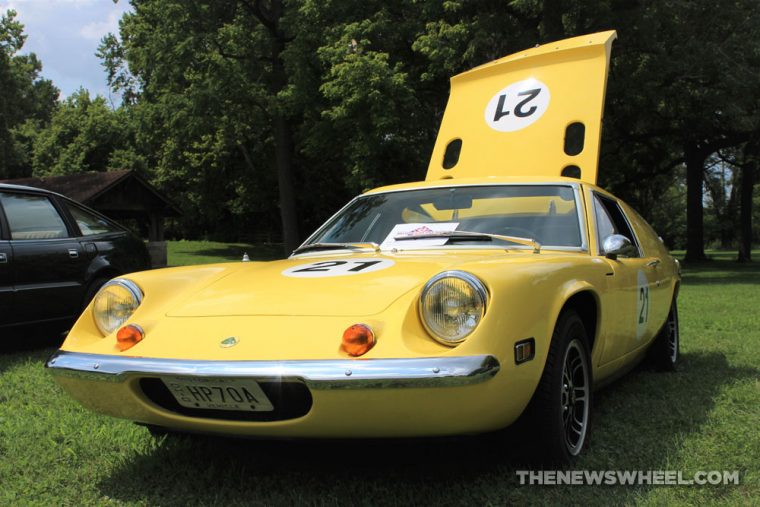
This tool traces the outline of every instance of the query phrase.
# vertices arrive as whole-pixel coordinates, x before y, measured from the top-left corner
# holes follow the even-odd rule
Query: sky
[[[42,76],[51,80],[61,91],[61,100],[82,87],[88,89],[92,95],[99,94],[111,100],[114,106],[118,106],[119,97],[109,91],[106,80],[106,73],[95,53],[102,37],[110,32],[118,33],[118,22],[122,14],[131,9],[128,0],[120,0],[116,3],[111,0],[0,0],[0,11],[4,14],[9,9],[15,10],[19,21],[24,24],[27,39],[21,53],[35,53],[42,63]]]

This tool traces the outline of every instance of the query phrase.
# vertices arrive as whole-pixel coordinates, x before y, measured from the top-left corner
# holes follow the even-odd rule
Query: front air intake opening
[[[139,379],[139,386],[146,397],[156,405],[166,410],[182,415],[206,419],[213,419],[239,421],[277,421],[297,418],[306,415],[312,407],[312,397],[309,389],[305,384],[298,382],[274,382],[259,381],[259,385],[271,402],[275,410],[254,412],[246,411],[220,410],[201,408],[191,408],[180,405],[161,379],[147,377]]]

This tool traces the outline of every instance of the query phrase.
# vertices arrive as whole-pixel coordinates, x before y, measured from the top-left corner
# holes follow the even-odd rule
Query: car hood
[[[456,255],[441,252],[420,254],[408,252],[396,255],[384,253],[306,256],[278,261],[245,265],[198,290],[174,305],[166,314],[170,317],[239,316],[273,315],[282,316],[322,316],[373,315],[381,312],[409,291],[416,290],[435,274],[462,264],[494,257],[519,256],[523,254],[506,253],[503,249],[476,253]]]

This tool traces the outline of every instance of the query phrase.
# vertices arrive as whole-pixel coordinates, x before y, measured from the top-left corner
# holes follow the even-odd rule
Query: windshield
[[[580,248],[582,244],[576,195],[571,185],[502,185],[498,186],[467,186],[390,192],[359,197],[322,227],[306,244],[324,243],[328,244],[377,243],[383,248],[398,248],[409,249],[429,247],[470,245],[529,248],[501,238],[487,237],[486,234],[533,239],[545,247],[563,247]],[[466,231],[481,234],[471,236],[455,235],[454,231]],[[436,234],[447,237],[433,238]]]

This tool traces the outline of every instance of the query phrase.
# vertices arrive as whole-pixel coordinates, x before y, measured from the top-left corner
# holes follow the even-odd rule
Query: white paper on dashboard
[[[449,238],[413,239],[397,241],[393,238],[400,237],[411,237],[442,232],[454,231],[459,224],[458,222],[449,222],[445,223],[415,223],[397,224],[380,245],[380,249],[407,248],[416,248],[430,246],[443,246]]]

